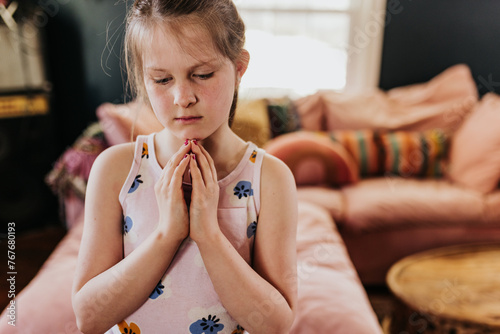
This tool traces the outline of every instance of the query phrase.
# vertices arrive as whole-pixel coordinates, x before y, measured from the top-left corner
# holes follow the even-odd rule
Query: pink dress
[[[137,310],[111,329],[108,333],[148,334],[153,333],[189,333],[198,334],[207,333],[232,334],[245,332],[224,308],[215,291],[205,267],[196,243],[188,237],[181,245],[165,274],[151,292],[148,300]],[[222,231],[245,261],[251,265],[254,240],[260,206],[260,175],[263,157],[265,152],[249,141],[245,154],[234,170],[228,175],[219,181],[220,193],[218,211],[218,221]],[[135,248],[139,246],[156,227],[158,222],[158,209],[154,190],[154,186],[162,170],[155,155],[154,144],[154,134],[147,136],[138,136],[136,143],[134,161],[126,181],[118,197],[123,209],[123,238],[124,256],[128,256]],[[185,183],[184,188],[186,200],[190,200],[190,185]]]

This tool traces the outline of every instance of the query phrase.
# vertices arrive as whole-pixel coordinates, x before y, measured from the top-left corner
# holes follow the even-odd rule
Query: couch
[[[315,134],[294,132],[273,139],[267,146],[267,151],[278,156],[288,163],[294,171],[298,184],[303,183],[299,196],[328,210],[338,228],[361,280],[366,285],[383,284],[388,270],[392,264],[403,257],[420,251],[454,244],[488,242],[500,242],[500,96],[490,92],[480,98],[468,67],[464,65],[455,65],[426,83],[397,88],[384,92],[378,90],[363,96],[347,96],[330,92],[320,92],[299,102],[306,104],[316,99],[316,108],[304,108],[299,112],[306,115],[322,106],[323,123],[316,122]],[[316,167],[312,160],[312,147],[322,151]],[[332,178],[327,162],[336,166],[336,176]],[[307,152],[303,160],[298,159],[301,150]]]
[[[453,244],[500,240],[500,130],[500,97],[490,94],[479,98],[468,67],[458,64],[425,83],[392,89],[388,91],[374,90],[362,95],[351,96],[330,91],[324,91],[293,101],[289,99],[242,101],[239,105],[233,127],[244,139],[252,140],[280,158],[289,165],[296,179],[299,197],[299,217],[297,239],[299,298],[297,314],[291,333],[382,333],[362,285],[383,284],[389,266],[402,257],[426,249]],[[82,136],[58,161],[47,180],[63,200],[68,233],[34,279],[17,297],[18,327],[13,328],[0,321],[0,333],[32,333],[42,330],[53,333],[78,333],[71,308],[70,291],[83,224],[83,203],[86,179],[93,160],[105,147],[133,139],[135,135],[156,131],[160,127],[149,109],[134,102],[127,105],[104,104],[96,111],[100,122],[88,128]],[[1,319],[8,315],[5,309]]]

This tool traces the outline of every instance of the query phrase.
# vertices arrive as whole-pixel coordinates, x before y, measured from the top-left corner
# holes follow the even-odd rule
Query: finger
[[[182,183],[184,174],[188,167],[190,162],[190,155],[186,154],[185,155],[178,165],[174,170],[170,179],[169,186],[171,187],[178,188],[182,188]]]
[[[195,152],[197,162],[200,169],[203,177],[205,181],[205,183],[208,181],[216,181],[216,174],[213,173],[213,169],[214,170],[210,164],[211,162],[213,165],[213,161],[208,152],[198,145],[193,145],[193,149],[192,150],[194,154]]]
[[[202,176],[201,170],[200,170],[194,154],[193,153],[190,157],[190,167],[191,177],[193,188],[194,189],[198,187],[199,186],[205,186],[205,182]]]
[[[217,181],[217,172],[215,167],[215,163],[212,158],[210,154],[206,150],[203,146],[199,145],[200,150],[202,151],[208,162],[211,168],[211,171],[216,181]]]
[[[161,177],[165,178],[167,182],[171,182],[170,181],[176,168],[179,164],[190,151],[191,149],[191,142],[187,141],[187,143],[180,147],[178,151],[174,153],[165,166],[162,171],[162,173]]]

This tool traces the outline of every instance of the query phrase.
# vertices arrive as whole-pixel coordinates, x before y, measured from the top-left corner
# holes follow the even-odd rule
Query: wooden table
[[[482,244],[453,246],[424,252],[407,257],[394,264],[388,273],[387,278],[388,286],[397,299],[391,323],[391,333],[404,334],[418,333],[423,334],[439,333],[454,334],[487,333],[500,333],[500,240],[498,244]]]

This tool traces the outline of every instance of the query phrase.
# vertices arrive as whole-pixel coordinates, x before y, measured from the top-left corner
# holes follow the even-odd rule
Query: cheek
[[[148,97],[152,105],[163,105],[165,108],[165,104],[169,101],[168,100],[169,97],[161,86],[157,86],[159,87],[148,87],[146,91],[148,95]]]
[[[147,96],[150,102],[152,108],[158,120],[163,124],[162,119],[170,109],[171,102],[169,100],[169,95],[162,91],[160,86],[160,89],[156,88],[147,88],[146,90]]]
[[[234,84],[232,84],[230,80],[224,80],[219,83],[213,91],[212,89],[211,98],[218,104],[219,108],[223,108],[229,112],[230,107],[234,96],[234,88],[235,90]]]

